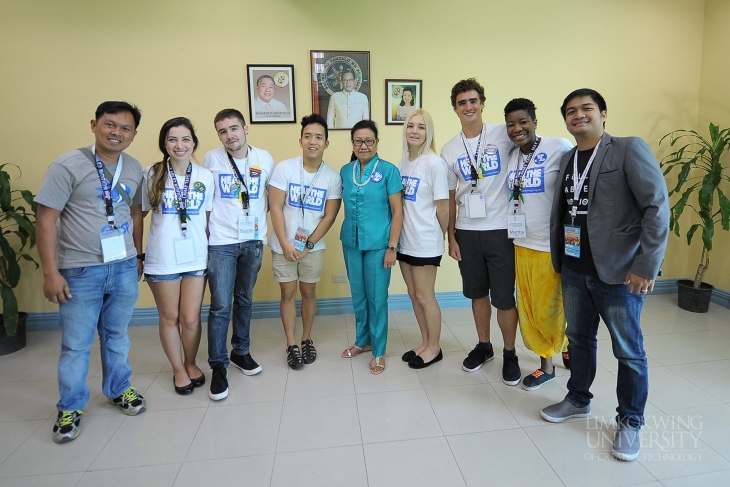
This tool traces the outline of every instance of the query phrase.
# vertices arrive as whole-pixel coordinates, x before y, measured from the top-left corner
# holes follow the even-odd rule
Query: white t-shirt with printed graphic
[[[522,199],[519,203],[517,211],[525,214],[526,226],[526,238],[514,239],[514,244],[519,246],[541,251],[550,252],[550,216],[553,198],[554,194],[558,187],[558,175],[562,156],[574,147],[566,138],[556,138],[542,137],[531,161],[525,172],[523,188],[521,192]],[[509,154],[508,163],[508,173],[507,186],[509,199],[518,162],[521,168],[527,155],[522,154],[519,147],[515,147]],[[513,213],[515,202],[510,200],[508,211]]]
[[[302,156],[280,162],[275,166],[270,182],[271,186],[286,192],[285,203],[283,207],[283,212],[286,234],[288,242],[293,244],[295,235],[300,226],[312,233],[323,218],[325,213],[325,207],[327,200],[342,199],[342,182],[339,174],[324,162],[321,171],[311,191],[309,189],[317,174],[303,170],[304,190],[301,189],[302,167]],[[271,239],[269,245],[274,252],[282,254],[283,250],[279,242],[276,232],[272,232]],[[313,251],[322,250],[326,247],[324,239],[320,239],[314,246]],[[304,196],[308,190],[309,194],[304,201],[304,212],[300,199],[300,195]]]
[[[237,181],[237,177],[230,165],[225,148],[219,147],[208,152],[205,156],[202,165],[213,173],[215,184],[215,191],[212,210],[209,223],[209,245],[226,245],[239,243],[238,232],[238,225],[239,217],[244,215],[242,204],[239,200],[240,186]],[[249,215],[257,218],[257,228],[255,232],[255,240],[260,240],[265,244],[267,240],[267,216],[268,206],[267,191],[270,177],[273,171],[274,161],[271,155],[265,150],[249,146],[249,150],[246,159],[234,160],[245,181],[249,194]]]
[[[415,257],[434,257],[441,256],[444,251],[444,237],[436,215],[436,201],[448,199],[449,195],[447,174],[449,170],[444,160],[435,154],[425,154],[411,162],[405,157],[400,160],[399,167],[402,183],[405,187],[404,200],[404,214],[403,227],[400,237],[398,252]]]
[[[187,224],[186,239],[193,239],[194,260],[183,264],[176,264],[174,241],[182,238],[179,216],[174,204],[176,197],[174,185],[165,166],[163,170],[167,173],[165,188],[159,212],[151,211],[150,227],[145,254],[144,270],[145,274],[163,275],[188,272],[207,268],[208,240],[206,234],[206,212],[212,211],[215,187],[212,172],[193,163],[187,205],[187,214],[189,218]],[[149,188],[152,183],[152,165],[144,169],[144,180],[142,186],[142,211],[152,210],[149,199]],[[185,183],[185,175],[175,175],[181,192]]]
[[[514,145],[508,137],[505,125],[484,124],[483,136],[479,150],[479,163],[483,178],[477,181],[476,192],[484,195],[486,207],[486,218],[466,218],[466,201],[472,190],[470,163],[464,144],[465,140],[473,161],[480,136],[470,139],[463,139],[461,132],[443,146],[441,156],[446,161],[448,169],[448,190],[456,190],[457,216],[454,228],[466,230],[495,230],[507,228],[507,202],[508,196],[506,184],[507,172],[507,159],[509,152]]]

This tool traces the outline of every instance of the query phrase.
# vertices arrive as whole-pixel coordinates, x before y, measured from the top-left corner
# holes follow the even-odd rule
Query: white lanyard
[[[353,184],[359,187],[362,187],[368,184],[372,178],[373,175],[376,171],[379,161],[379,156],[375,163],[371,173],[366,181],[362,183],[357,183],[357,169],[359,160],[353,161],[353,172],[352,176]]]
[[[321,173],[325,163],[322,160],[315,175],[308,189],[305,193],[304,190],[305,186],[304,181],[304,177],[303,160],[302,158],[300,169],[300,193],[299,197],[302,211],[302,223],[304,220],[304,209],[305,202],[309,197]]]
[[[581,191],[587,177],[600,145],[600,139],[598,143],[595,147],[582,175],[579,175],[578,168],[578,150],[575,151],[573,166],[574,170],[573,175],[574,184],[573,193],[573,205],[570,212],[572,219],[576,217],[578,209],[578,205]]]

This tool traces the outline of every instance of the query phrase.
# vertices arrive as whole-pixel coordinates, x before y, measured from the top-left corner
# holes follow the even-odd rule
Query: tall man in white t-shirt
[[[214,400],[222,400],[228,396],[227,368],[230,361],[247,375],[256,375],[263,370],[250,355],[250,325],[253,291],[262,262],[263,247],[266,242],[268,201],[266,192],[274,164],[273,158],[267,151],[247,145],[248,128],[240,111],[233,109],[219,111],[214,120],[215,127],[223,147],[212,150],[205,155],[203,166],[214,174],[215,191],[209,223],[208,277],[211,295],[211,302],[208,319],[208,360],[212,370],[210,397]],[[233,319],[230,360],[227,353],[226,340],[231,314]]]
[[[521,373],[515,350],[515,342],[518,319],[514,296],[515,273],[513,242],[507,235],[507,213],[508,193],[506,184],[507,172],[506,158],[513,145],[507,135],[505,125],[484,124],[482,120],[485,100],[484,89],[474,78],[459,81],[451,90],[451,103],[461,122],[462,131],[442,147],[442,156],[449,168],[449,255],[458,261],[462,277],[464,295],[471,300],[479,342],[463,362],[463,370],[474,373],[494,357],[490,336],[491,305],[497,307],[497,320],[502,332],[504,345],[502,374],[503,382],[508,385],[517,385],[520,381]]]
[[[328,128],[324,117],[318,114],[303,117],[300,142],[302,156],[280,162],[274,169],[269,188],[269,201],[273,230],[271,243],[274,280],[279,282],[281,290],[280,312],[287,341],[287,362],[291,368],[297,370],[316,361],[316,350],[310,335],[317,307],[316,284],[320,279],[325,245],[324,236],[333,224],[341,205],[342,185],[339,174],[323,161],[323,154],[328,145]],[[302,298],[301,310],[303,327],[300,351],[294,339],[296,315],[296,305],[297,279]]]

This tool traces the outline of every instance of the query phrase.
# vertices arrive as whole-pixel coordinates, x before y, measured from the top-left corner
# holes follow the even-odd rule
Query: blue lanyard
[[[179,216],[180,226],[183,237],[186,237],[187,223],[189,219],[187,215],[187,203],[190,184],[192,171],[192,162],[188,164],[185,175],[184,186],[181,191],[175,175],[170,161],[168,159],[167,168],[173,183],[176,198],[174,204]]]
[[[104,171],[104,167],[96,152],[94,152],[95,164],[100,181],[105,206],[107,221],[110,227],[115,230],[117,229],[115,224],[113,204],[112,184],[107,181]],[[120,157],[115,175],[121,173],[121,166],[122,162]]]

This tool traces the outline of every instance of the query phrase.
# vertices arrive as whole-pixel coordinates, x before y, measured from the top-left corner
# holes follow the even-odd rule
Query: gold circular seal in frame
[[[281,88],[286,87],[289,83],[289,74],[285,72],[281,71],[279,71],[273,76],[274,80],[274,82],[277,86]]]
[[[329,59],[324,63],[322,72],[319,75],[319,85],[323,88],[331,95],[337,92],[344,90],[343,76],[345,72],[352,72],[355,77],[355,89],[359,90],[363,80],[362,71],[358,63],[353,59],[348,56],[338,55]]]
[[[402,97],[403,91],[403,87],[400,85],[392,85],[391,88],[391,96],[394,98],[399,99]]]

